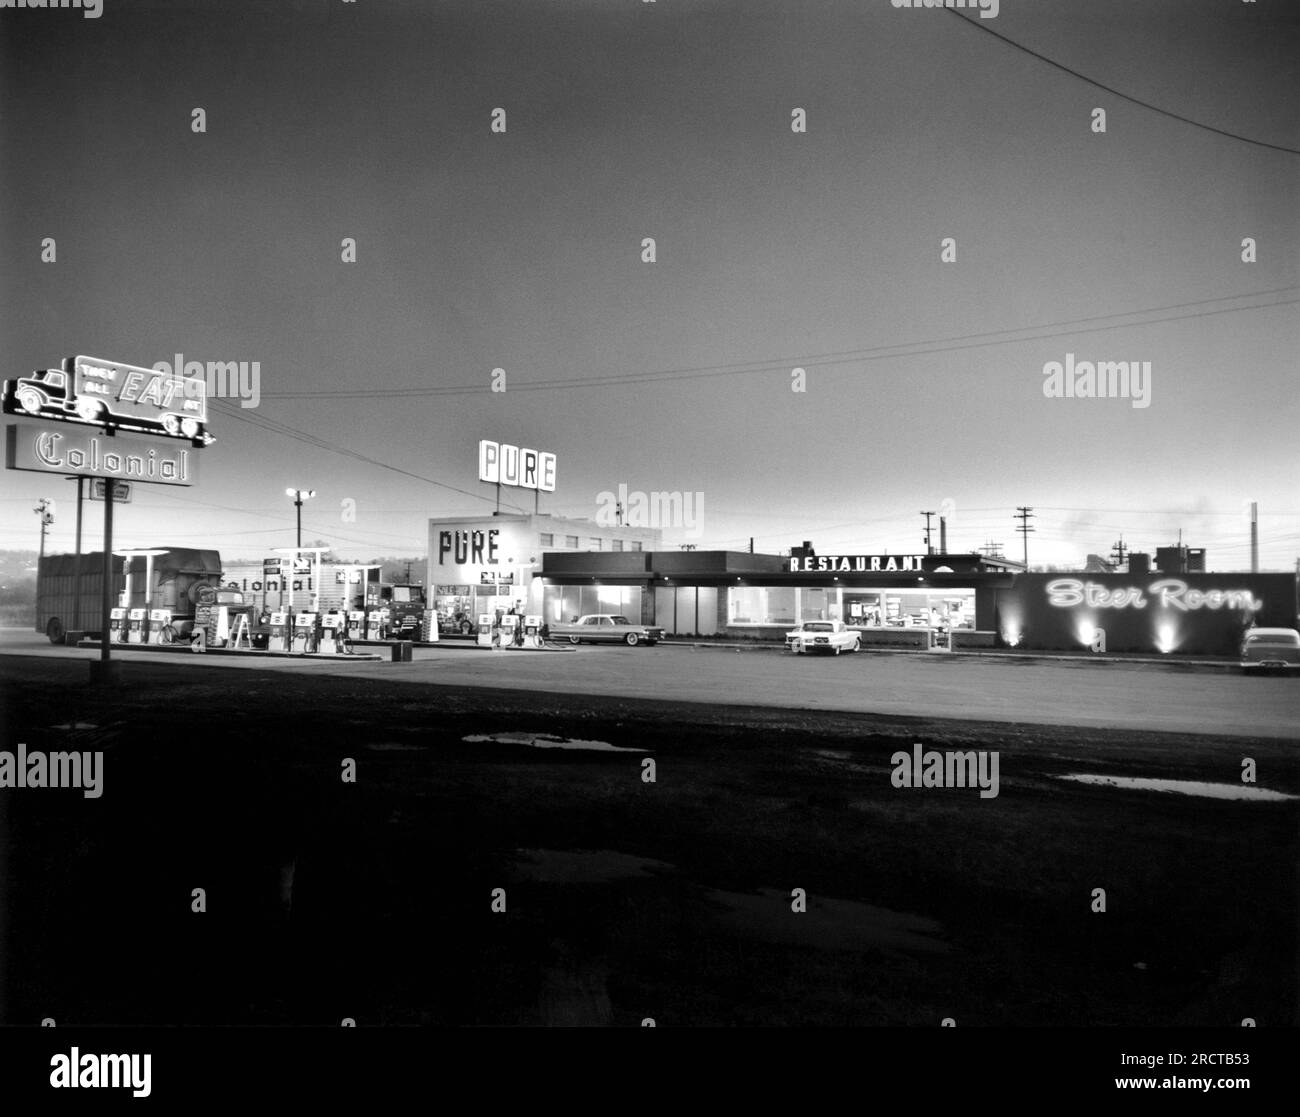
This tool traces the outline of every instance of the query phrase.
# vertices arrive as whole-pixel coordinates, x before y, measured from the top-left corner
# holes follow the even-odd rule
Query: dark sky
[[[780,550],[810,538],[822,553],[919,550],[925,509],[951,508],[951,550],[999,540],[1018,558],[1014,507],[1036,508],[1031,561],[1070,564],[1123,538],[1141,550],[1185,538],[1222,570],[1248,564],[1247,501],[1260,502],[1263,567],[1289,569],[1300,552],[1296,385],[1300,284],[1300,153],[1300,114],[1300,6],[1283,0],[1002,1],[998,17],[894,8],[885,0],[517,0],[105,3],[98,20],[74,10],[0,11],[0,235],[4,239],[0,353],[7,378],[79,352],[142,365],[173,359],[259,362],[259,406],[217,405],[200,485],[186,491],[143,486],[118,521],[122,545],[205,544],[241,558],[294,542],[289,486],[317,489],[303,529],[351,554],[423,553],[428,517],[490,512],[494,493],[476,482],[476,442],[484,437],[556,451],[560,488],[542,509],[593,517],[602,489],[703,492],[703,546]],[[1078,360],[1151,361],[1151,403],[1044,398],[1042,368],[1072,352]],[[7,471],[0,511],[0,547],[35,546],[37,496],[60,499],[52,546],[71,548],[70,484]],[[956,237],[957,262],[940,263],[940,238]],[[342,238],[357,238],[357,263],[340,261]],[[1241,262],[1241,239],[1256,238],[1258,262]],[[641,238],[656,238],[657,262],[641,262]],[[488,390],[493,367],[506,369],[507,392]],[[496,106],[508,111],[505,135],[488,129]],[[45,236],[57,239],[57,263],[39,260]],[[791,392],[793,367],[807,368],[807,392]],[[807,110],[807,134],[790,130],[793,108]],[[207,133],[190,130],[194,107],[207,111]],[[1106,134],[1090,130],[1093,108],[1106,109]]]

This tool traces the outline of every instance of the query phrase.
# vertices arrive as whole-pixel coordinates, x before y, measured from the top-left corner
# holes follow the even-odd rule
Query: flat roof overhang
[[[743,574],[704,571],[696,573],[671,573],[649,572],[640,576],[567,573],[541,575],[543,585],[556,586],[608,585],[654,587],[706,587],[751,586],[773,588],[789,587],[862,589],[975,588],[1010,588],[1016,576],[1010,572],[946,573],[887,572],[850,572],[835,574],[828,572],[755,572]]]

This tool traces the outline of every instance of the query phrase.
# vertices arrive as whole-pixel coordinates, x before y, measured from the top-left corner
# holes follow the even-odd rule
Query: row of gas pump
[[[272,612],[267,623],[265,649],[272,652],[338,654],[346,651],[345,641],[382,641],[391,624],[388,609],[346,611],[334,609],[319,614],[311,612]],[[113,608],[110,613],[109,641],[114,644],[170,644],[178,638],[173,626],[174,612],[166,609]],[[251,649],[254,645],[251,633],[240,627],[241,613],[229,618],[222,608],[211,627],[197,626],[189,638],[206,646],[219,647],[242,644]]]
[[[542,633],[543,622],[541,616],[531,615],[504,614],[498,618],[495,614],[479,614],[478,620],[476,644],[496,650],[508,647],[542,648],[543,644]]]
[[[333,608],[322,613],[304,612],[271,612],[267,626],[266,647],[267,652],[335,654],[347,652],[347,643],[358,641],[383,641],[391,620],[388,609],[346,611]],[[109,639],[114,644],[167,644],[177,640],[172,609],[115,608],[111,609]],[[476,644],[485,647],[542,647],[542,618],[538,616],[479,614]],[[252,635],[242,624],[244,613],[230,615],[221,607],[211,626],[197,625],[189,638],[205,646],[222,647],[227,645],[253,647]],[[436,640],[436,625],[430,635]]]
[[[164,609],[149,610],[142,608],[112,608],[110,615],[110,642],[116,644],[155,644],[170,642],[163,632],[172,626],[173,611]]]

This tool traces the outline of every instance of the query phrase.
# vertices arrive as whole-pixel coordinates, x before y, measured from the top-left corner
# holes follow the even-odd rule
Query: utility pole
[[[43,560],[47,529],[54,521],[54,506],[52,501],[46,498],[40,498],[38,504],[33,510],[40,518],[41,529],[40,540],[39,557]]]
[[[918,513],[926,518],[925,537],[925,542],[927,550],[927,555],[931,555],[934,553],[931,543],[931,518],[938,513],[932,511],[922,511]]]
[[[1117,567],[1123,565],[1126,560],[1129,548],[1124,545],[1121,534],[1121,538],[1112,546],[1111,557],[1115,560],[1113,564]]]
[[[1000,558],[1004,557],[1002,551],[1002,544],[989,540],[980,549],[981,553],[986,557],[993,558]]]
[[[405,583],[410,585],[411,560],[407,560],[405,565],[406,565]]]
[[[285,489],[286,495],[293,496],[297,514],[297,549],[301,551],[302,545],[301,541],[302,527],[302,506],[305,500],[313,498],[316,494],[314,490],[304,490],[292,488]]]
[[[1029,506],[1018,506],[1013,518],[1022,521],[1016,530],[1022,533],[1023,545],[1023,559],[1026,573],[1029,569],[1027,547],[1027,535],[1037,529],[1029,525],[1029,520],[1033,518],[1033,508]]]

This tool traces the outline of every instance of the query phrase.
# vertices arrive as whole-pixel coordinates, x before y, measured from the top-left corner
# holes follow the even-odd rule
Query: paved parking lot
[[[1300,677],[1246,678],[1234,673],[1206,672],[1170,665],[1038,660],[991,660],[939,654],[884,654],[867,652],[836,657],[794,657],[783,652],[676,646],[585,646],[549,651],[493,651],[451,643],[439,648],[418,648],[410,664],[205,656],[175,653],[174,661],[200,671],[250,669],[320,673],[455,686],[501,688],[558,693],[1013,722],[1300,739]],[[0,629],[0,654],[94,658],[95,651],[57,648],[27,630]],[[115,658],[159,657],[159,653],[114,650]]]

